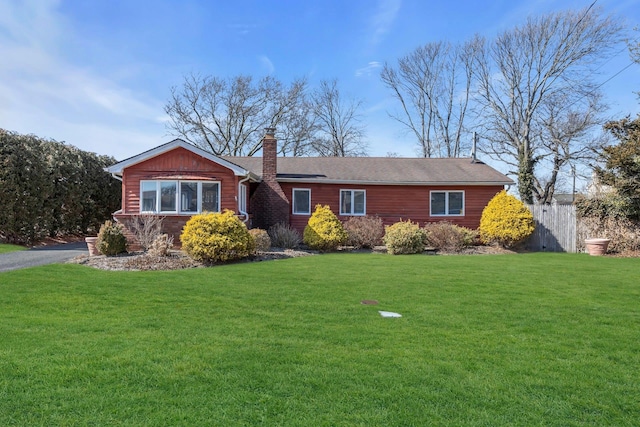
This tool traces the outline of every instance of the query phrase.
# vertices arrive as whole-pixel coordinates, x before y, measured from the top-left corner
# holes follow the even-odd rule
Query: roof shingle
[[[482,162],[473,162],[468,158],[393,158],[371,157],[279,157],[277,161],[278,181],[285,182],[311,182],[408,185],[510,185],[515,184],[510,178]],[[262,157],[244,157],[222,156],[223,159],[261,176],[262,172]]]

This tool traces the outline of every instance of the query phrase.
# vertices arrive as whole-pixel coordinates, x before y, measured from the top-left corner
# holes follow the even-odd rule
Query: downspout
[[[238,184],[238,211],[242,216],[243,214],[244,218],[243,223],[247,223],[249,219],[249,214],[246,212],[241,210],[240,208],[241,202],[239,197],[241,192],[240,189],[242,184],[247,181],[250,180],[250,176],[248,174],[244,179],[240,180]],[[246,204],[246,200],[245,198],[245,202]]]
[[[123,208],[120,209],[112,214],[112,217],[114,221],[118,223],[119,222],[115,215],[116,214],[123,211]],[[123,181],[122,177],[118,177],[115,172],[112,172],[111,175],[114,178],[122,182]]]

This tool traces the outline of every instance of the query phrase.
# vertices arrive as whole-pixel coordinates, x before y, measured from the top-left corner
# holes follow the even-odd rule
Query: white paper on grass
[[[398,313],[391,312],[385,311],[379,311],[380,315],[383,317],[395,318],[399,318],[403,316],[402,315]]]

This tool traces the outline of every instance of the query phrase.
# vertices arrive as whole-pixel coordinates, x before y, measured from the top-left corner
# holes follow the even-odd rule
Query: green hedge
[[[116,162],[114,158],[83,151],[73,146],[31,135],[23,135],[0,129],[0,199],[3,205],[0,211],[0,241],[21,244],[31,244],[47,236],[93,232],[121,206],[121,184],[102,169]]]

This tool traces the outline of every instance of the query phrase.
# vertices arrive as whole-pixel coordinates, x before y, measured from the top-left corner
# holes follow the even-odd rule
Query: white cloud
[[[367,66],[360,68],[355,71],[355,76],[358,77],[367,76],[371,76],[375,70],[381,67],[383,63],[376,61],[372,61],[367,64]]]
[[[401,6],[401,0],[378,0],[377,9],[375,14],[371,20],[371,25],[373,33],[371,40],[371,45],[376,45],[381,42],[384,37],[390,30],[397,16]]]
[[[228,23],[227,28],[236,34],[240,36],[244,36],[248,34],[258,27],[256,26],[258,25],[248,24],[229,24]]]
[[[63,17],[57,11],[58,1],[32,1],[24,2],[8,0],[0,3],[0,59],[0,118],[0,127],[23,133],[33,133],[40,136],[63,140],[86,150],[120,157],[127,157],[163,142],[164,126],[157,119],[162,113],[162,103],[119,84],[82,63],[82,58],[65,59],[65,40],[73,39],[74,35],[68,28]]]

